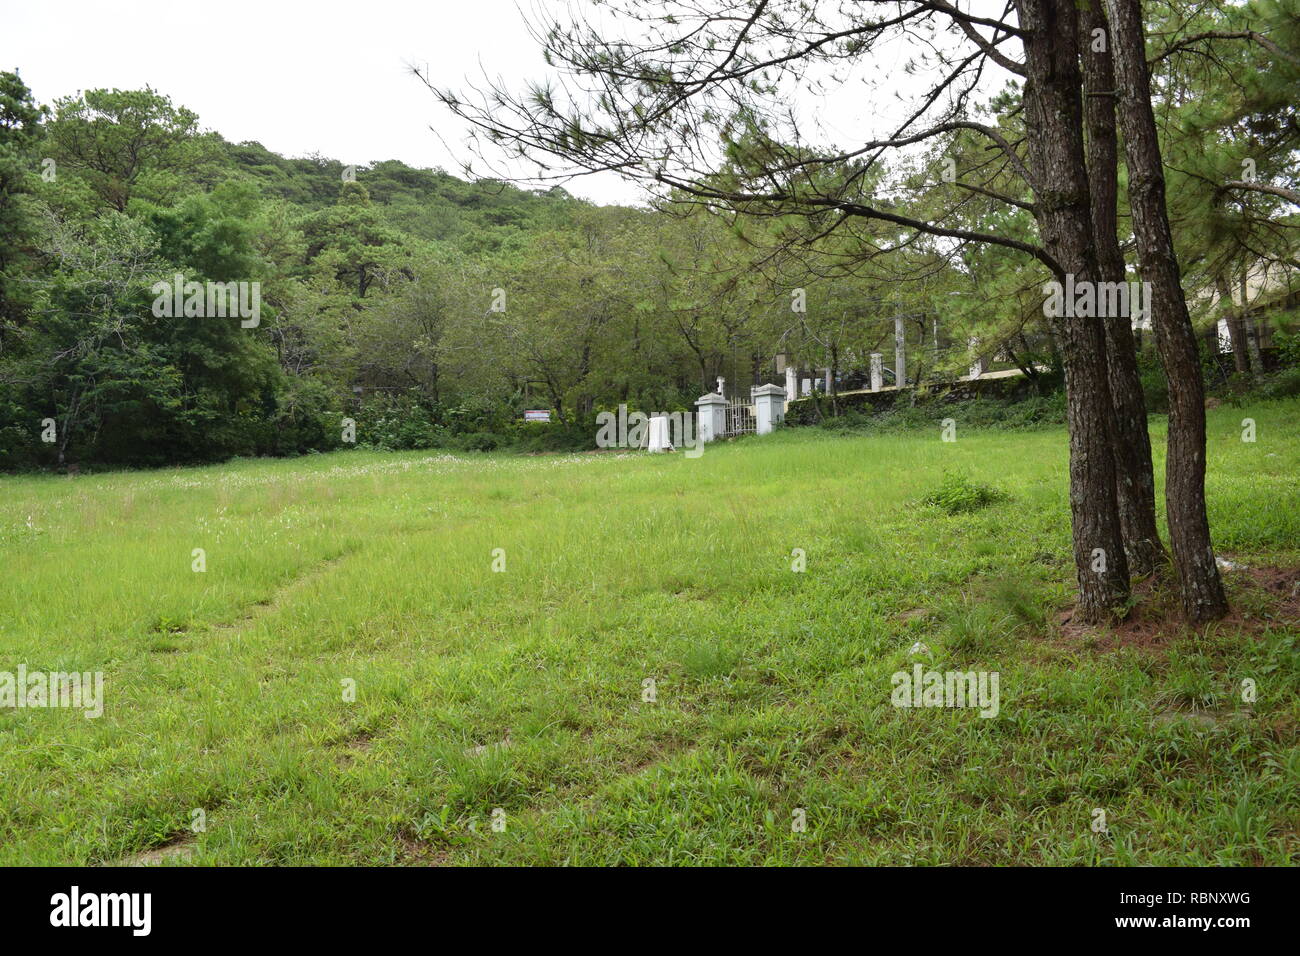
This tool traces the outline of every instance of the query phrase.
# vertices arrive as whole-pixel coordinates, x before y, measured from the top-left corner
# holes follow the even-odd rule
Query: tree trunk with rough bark
[[[1150,574],[1165,557],[1156,522],[1154,477],[1146,408],[1137,361],[1130,314],[1102,317],[1106,343],[1109,382],[1116,415],[1117,439],[1114,445],[1118,505],[1129,571],[1139,575]],[[1084,114],[1087,165],[1093,223],[1101,282],[1119,283],[1126,282],[1125,262],[1118,240],[1117,206],[1118,184],[1118,141],[1115,116],[1115,80],[1106,22],[1100,0],[1083,0],[1080,6],[1080,51],[1084,77]]]
[[[1220,275],[1215,278],[1216,288],[1221,314],[1226,322],[1233,354],[1235,372],[1247,373],[1249,368],[1244,324],[1240,313],[1233,302],[1230,285],[1226,277]]]
[[[1187,309],[1165,204],[1165,183],[1151,96],[1140,0],[1107,0],[1113,53],[1120,95],[1119,112],[1125,143],[1130,203],[1141,273],[1151,288],[1150,304],[1156,342],[1168,377],[1170,409],[1166,469],[1166,507],[1174,562],[1178,573],[1183,608],[1188,620],[1198,623],[1218,618],[1227,613],[1227,603],[1211,543],[1204,493],[1206,450],[1204,392],[1194,330]]]
[[[1078,18],[1072,0],[1016,0],[1020,26],[1026,31],[1024,100],[1030,163],[1034,177],[1035,215],[1046,248],[1076,283],[1096,281],[1099,270],[1094,242],[1082,130],[1082,83],[1078,54]],[[1094,318],[1068,316],[1058,321],[1066,374],[1070,454],[1070,496],[1074,554],[1079,591],[1076,619],[1083,623],[1097,623],[1128,602],[1129,578],[1116,497],[1114,451],[1116,427],[1108,377],[1104,331]]]
[[[1243,340],[1245,344],[1250,372],[1253,378],[1258,379],[1264,375],[1264,370],[1258,329],[1248,306],[1249,292],[1246,272],[1243,270],[1240,282],[1240,289],[1242,302],[1241,307],[1240,320],[1243,332]]]

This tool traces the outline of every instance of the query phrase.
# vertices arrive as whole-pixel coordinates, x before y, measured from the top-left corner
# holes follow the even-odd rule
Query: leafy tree
[[[131,91],[98,89],[55,101],[53,118],[47,128],[48,148],[60,171],[70,170],[87,182],[102,205],[124,213],[135,196],[157,203],[170,201],[214,176],[219,157],[217,138],[200,132],[196,113],[173,105],[170,98],[148,89]]]
[[[1300,171],[1294,156],[1300,145],[1300,56],[1300,7],[1295,0],[1257,0],[1249,4],[1198,9],[1190,16],[1175,7],[1161,13],[1173,36],[1153,58],[1153,85],[1169,182],[1170,216],[1180,257],[1192,286],[1216,295],[1220,308],[1207,317],[1212,330],[1220,316],[1227,319],[1237,371],[1259,376],[1263,371],[1257,330],[1243,292],[1241,306],[1233,306],[1234,291],[1245,286],[1246,273],[1268,267],[1276,274],[1296,267],[1296,210],[1300,203]]]
[[[38,290],[27,365],[22,374],[23,403],[35,418],[55,417],[58,428],[53,450],[59,464],[82,459],[141,464],[196,460],[258,451],[264,402],[274,395],[276,371],[272,354],[234,319],[154,316],[154,282],[170,282],[175,265],[160,258],[157,237],[143,224],[115,211],[82,226],[54,220],[43,245],[52,265]]]
[[[30,297],[28,284],[34,267],[33,242],[36,232],[36,215],[32,201],[35,159],[33,149],[38,139],[42,110],[34,103],[30,92],[16,72],[0,72],[0,351],[5,347],[7,328],[18,323],[22,317]]]
[[[400,235],[385,224],[371,201],[366,187],[358,182],[343,182],[335,205],[305,218],[300,225],[306,244],[305,257],[307,264],[318,272],[331,273],[340,284],[351,289],[357,299],[363,299],[374,283],[387,281],[395,271],[402,271],[405,252]],[[402,274],[410,278],[409,269]]]

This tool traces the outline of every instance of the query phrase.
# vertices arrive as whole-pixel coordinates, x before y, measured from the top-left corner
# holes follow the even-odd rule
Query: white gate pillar
[[[771,433],[776,425],[783,421],[786,392],[784,388],[773,383],[751,388],[751,397],[755,412],[755,431],[758,435]]]
[[[649,419],[649,433],[647,450],[652,453],[661,453],[672,449],[668,415],[655,415]]]
[[[897,316],[894,320],[895,328],[895,386],[901,390],[906,384],[907,373],[906,368],[905,329],[904,320]]]
[[[970,379],[978,379],[984,374],[984,357],[978,353],[980,345],[980,338],[977,336],[971,336],[968,340],[968,349],[974,355],[970,369]]]
[[[695,404],[698,409],[698,424],[697,433],[700,442],[706,442],[722,438],[725,434],[727,399],[717,392],[711,392],[697,399]]]
[[[874,352],[870,354],[870,386],[872,392],[879,392],[883,386],[883,357],[882,353]]]
[[[786,365],[785,372],[786,385],[785,387],[787,408],[789,402],[795,398],[798,394],[797,373],[796,369],[791,365]]]

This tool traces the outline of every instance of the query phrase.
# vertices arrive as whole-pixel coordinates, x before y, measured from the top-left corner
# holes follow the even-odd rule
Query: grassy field
[[[0,670],[104,671],[105,711],[99,720],[70,709],[0,709],[0,864],[107,864],[145,859],[202,864],[1294,864],[1300,851],[1300,626],[1277,619],[1276,600],[1239,572],[1227,576],[1242,622],[1135,642],[1059,633],[1056,612],[1071,599],[1064,432],[960,431],[954,444],[930,434],[835,436],[807,428],[710,448],[702,457],[601,454],[525,458],[355,451],[295,460],[69,478],[0,478]],[[1252,568],[1300,566],[1300,403],[1211,411],[1209,499],[1217,547]],[[998,671],[1001,711],[989,720],[970,709],[892,707],[891,675],[916,661],[938,670]],[[1010,498],[955,516],[922,502],[948,471],[962,471]],[[1258,441],[1241,442],[1242,417],[1256,419]],[[1244,704],[1239,686],[1255,680],[1259,699]],[[194,548],[206,552],[206,572],[192,571]],[[1164,422],[1151,422],[1162,454]]]

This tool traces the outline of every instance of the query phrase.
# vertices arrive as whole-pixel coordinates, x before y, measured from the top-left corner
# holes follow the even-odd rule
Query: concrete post
[[[724,396],[716,392],[711,392],[697,399],[695,403],[698,409],[698,424],[697,433],[700,442],[707,442],[724,437],[726,428],[726,413],[727,401]]]
[[[798,395],[797,370],[791,365],[785,366],[785,375],[786,403],[788,408],[788,403]]]
[[[977,353],[980,345],[980,340],[978,336],[971,336],[968,340],[968,346],[969,350],[974,356],[970,369],[970,379],[977,379],[981,377],[984,371],[984,360],[982,356]]]
[[[883,386],[883,357],[882,353],[874,352],[870,356],[870,382],[871,391],[875,392],[879,392]]]
[[[649,419],[649,436],[647,450],[652,453],[661,453],[672,449],[670,435],[669,420],[667,415],[656,415]]]
[[[895,332],[895,386],[901,389],[906,383],[907,375],[906,371],[905,332],[904,320],[897,316],[894,320]]]
[[[766,384],[751,389],[751,397],[755,412],[756,434],[767,434],[773,431],[775,425],[783,421],[786,392],[784,388],[774,384]]]

